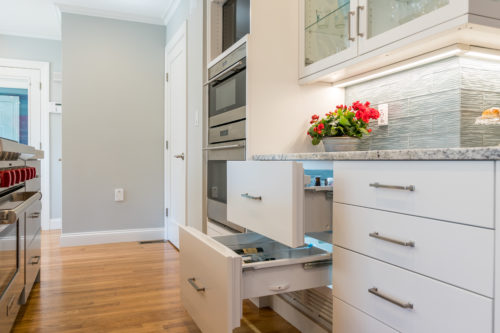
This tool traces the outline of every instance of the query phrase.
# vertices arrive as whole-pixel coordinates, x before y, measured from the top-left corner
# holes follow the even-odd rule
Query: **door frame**
[[[42,205],[47,208],[42,210],[42,220],[41,222],[42,230],[50,230],[50,195],[47,194],[50,190],[50,175],[49,168],[50,164],[49,125],[49,113],[50,107],[49,103],[50,97],[50,63],[48,62],[33,61],[13,59],[4,58],[0,58],[0,67],[6,67],[36,70],[40,70],[41,80],[41,113],[40,118],[41,124],[41,147],[34,147],[44,151],[44,159],[41,160],[42,171],[41,188],[41,192],[46,194],[42,198]]]
[[[164,185],[164,239],[168,241],[168,222],[167,210],[170,206],[170,200],[171,196],[169,192],[169,186],[171,182],[171,172],[170,168],[171,164],[171,158],[170,156],[167,142],[171,142],[170,123],[172,110],[169,110],[169,99],[168,88],[169,83],[167,79],[168,69],[168,55],[180,42],[184,46],[186,59],[186,66],[185,70],[186,78],[186,114],[188,109],[187,83],[187,57],[188,53],[187,42],[187,21],[185,20],[178,29],[166,46],[165,51],[165,89],[164,94],[165,98],[164,107]],[[186,122],[186,138],[185,167],[186,171],[185,188],[186,188],[185,201],[187,204],[187,174],[189,159],[187,152],[188,143],[187,128],[187,120]],[[185,213],[186,222],[188,214],[186,204]]]

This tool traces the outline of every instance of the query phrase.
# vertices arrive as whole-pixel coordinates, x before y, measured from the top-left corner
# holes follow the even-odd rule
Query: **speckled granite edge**
[[[416,149],[404,150],[386,150],[364,151],[335,152],[299,153],[276,154],[254,155],[253,160],[500,160],[500,146],[493,147],[461,148]]]

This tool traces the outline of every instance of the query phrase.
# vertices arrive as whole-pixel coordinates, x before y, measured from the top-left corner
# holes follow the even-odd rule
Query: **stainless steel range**
[[[242,231],[242,228],[227,221],[227,200],[226,167],[227,161],[238,160],[245,160],[246,130],[246,44],[233,47],[234,50],[230,50],[228,55],[209,68],[209,113],[208,146],[206,147],[208,164],[207,171],[207,215],[210,220],[223,224],[233,229]]]
[[[41,194],[37,185],[39,181],[36,168],[28,165],[27,159],[36,155],[37,151],[33,148],[0,138],[0,332],[10,332],[16,317],[20,306],[26,302],[33,283],[39,278],[40,252],[40,230]]]

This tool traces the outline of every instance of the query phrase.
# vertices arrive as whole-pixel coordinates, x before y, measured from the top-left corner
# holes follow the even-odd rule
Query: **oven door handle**
[[[202,149],[206,151],[215,150],[222,150],[236,148],[243,148],[246,146],[243,144],[232,144],[234,145],[229,145],[213,147],[206,147]]]
[[[37,192],[26,200],[13,209],[2,211],[0,211],[0,224],[11,224],[15,223],[20,215],[31,205],[36,201],[41,199],[41,193]]]
[[[236,72],[243,63],[243,61],[239,61],[218,74],[218,75],[211,79],[203,85],[205,85],[205,86],[210,84],[215,81],[220,81],[223,77],[226,74],[232,72]]]

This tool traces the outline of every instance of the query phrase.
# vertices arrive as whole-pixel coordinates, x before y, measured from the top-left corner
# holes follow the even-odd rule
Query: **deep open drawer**
[[[185,307],[201,330],[206,333],[215,333],[232,332],[233,328],[240,326],[243,299],[324,286],[331,284],[331,253],[314,247],[290,248],[263,236],[252,233],[223,236],[212,238],[193,228],[180,226],[181,296]],[[234,250],[246,248],[262,248],[257,254],[240,256]],[[251,259],[253,262],[243,262]]]
[[[227,218],[230,222],[294,248],[303,245],[305,233],[331,231],[332,223],[332,198],[326,199],[327,195],[325,191],[305,190],[303,163],[290,161],[229,161],[227,167]]]

